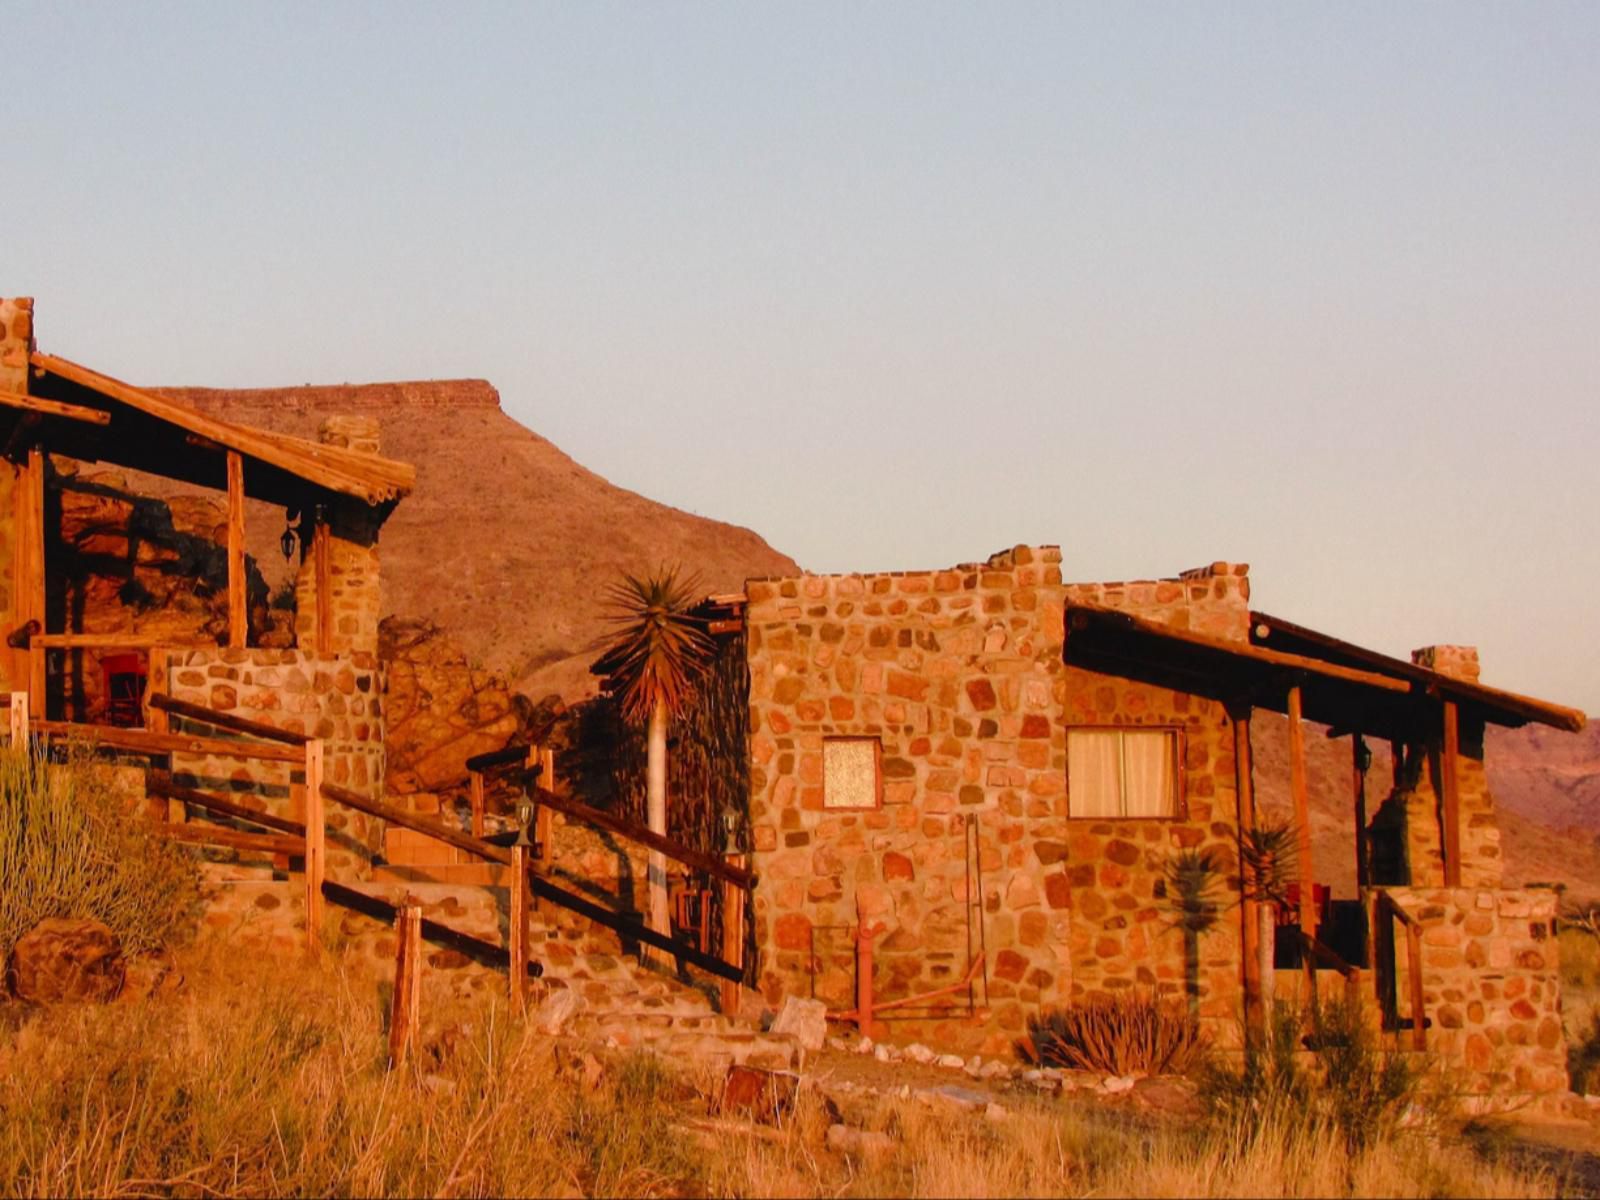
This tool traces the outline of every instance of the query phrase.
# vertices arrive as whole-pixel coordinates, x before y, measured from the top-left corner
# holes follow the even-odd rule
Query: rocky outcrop
[[[15,944],[7,964],[6,981],[8,992],[18,1000],[38,1004],[69,1002],[105,1002],[115,999],[124,986],[126,971],[119,940],[107,926],[95,920],[80,918],[46,918],[24,935]]]

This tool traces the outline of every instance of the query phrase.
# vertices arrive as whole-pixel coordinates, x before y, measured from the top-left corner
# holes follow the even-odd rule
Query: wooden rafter
[[[110,414],[104,410],[36,397],[22,393],[0,390],[0,406],[103,426],[110,423]]]

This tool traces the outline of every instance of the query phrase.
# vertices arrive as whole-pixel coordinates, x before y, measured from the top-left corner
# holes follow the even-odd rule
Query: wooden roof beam
[[[104,410],[41,398],[22,393],[0,390],[0,406],[102,426],[109,424],[111,415]]]

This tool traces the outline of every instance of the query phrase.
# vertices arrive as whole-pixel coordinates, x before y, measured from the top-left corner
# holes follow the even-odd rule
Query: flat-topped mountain
[[[389,518],[381,537],[384,602],[388,614],[436,623],[478,664],[534,698],[558,691],[569,701],[594,688],[587,668],[605,631],[603,590],[624,570],[639,574],[665,562],[697,571],[707,592],[738,591],[747,577],[794,572],[796,565],[750,530],[691,514],[615,486],[503,412],[497,390],[483,379],[258,389],[163,388],[158,391],[225,419],[314,439],[325,416],[356,413],[378,420],[383,454],[415,464],[418,485]],[[283,560],[277,548],[282,516],[251,512],[248,548],[266,570]]]

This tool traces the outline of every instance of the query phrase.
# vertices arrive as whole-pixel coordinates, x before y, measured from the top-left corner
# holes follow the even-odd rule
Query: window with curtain
[[[1171,729],[1115,728],[1069,729],[1067,747],[1069,816],[1076,818],[1175,818],[1181,814],[1178,780],[1178,732]]]
[[[824,789],[823,800],[824,808],[878,808],[881,802],[880,763],[881,744],[878,738],[828,737],[823,742]]]

